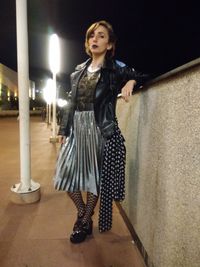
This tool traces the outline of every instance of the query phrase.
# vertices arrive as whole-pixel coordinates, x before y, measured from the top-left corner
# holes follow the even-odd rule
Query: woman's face
[[[93,56],[96,55],[105,55],[108,49],[109,51],[112,47],[112,46],[109,42],[109,37],[107,29],[103,26],[99,25],[90,36],[88,40],[88,45],[91,52]]]

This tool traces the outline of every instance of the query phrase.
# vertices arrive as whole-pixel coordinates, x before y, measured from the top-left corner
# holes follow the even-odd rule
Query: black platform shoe
[[[75,244],[81,243],[82,242],[86,239],[87,235],[93,234],[92,233],[93,223],[92,219],[90,222],[84,223],[81,222],[76,228],[76,229],[73,230],[73,232],[70,237],[70,241]]]
[[[84,214],[81,216],[80,217],[77,213],[77,219],[74,224],[73,231],[76,231],[77,228],[81,223],[84,216]],[[92,217],[94,214],[94,210],[91,215]]]
[[[77,219],[75,223],[74,224],[73,231],[77,231],[76,230],[80,225],[84,216],[84,214],[81,216],[77,215]]]

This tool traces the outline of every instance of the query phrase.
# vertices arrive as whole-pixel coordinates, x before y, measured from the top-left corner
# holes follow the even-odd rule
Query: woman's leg
[[[82,221],[83,223],[87,223],[91,221],[91,218],[94,212],[94,210],[96,206],[98,200],[98,196],[94,195],[93,193],[87,192],[87,201],[85,211],[85,213]]]
[[[87,194],[87,202],[86,207],[83,201],[82,196],[80,192],[76,192],[74,193],[69,193],[69,195],[73,201],[77,208],[79,217],[75,223],[73,230],[73,232],[70,237],[70,241],[73,243],[80,243],[84,241],[88,235],[92,234],[93,222],[91,219],[92,216],[99,197],[89,192]],[[84,211],[84,213],[83,217],[81,216],[79,216],[83,214]]]
[[[76,191],[78,192],[68,192],[68,194],[74,203],[77,209],[78,213],[78,217],[81,217],[79,218],[83,217],[83,216],[85,213],[86,206],[83,200],[82,195],[80,191]]]

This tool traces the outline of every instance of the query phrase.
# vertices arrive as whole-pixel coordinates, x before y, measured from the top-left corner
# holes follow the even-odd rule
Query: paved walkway
[[[59,144],[49,144],[50,130],[44,122],[38,117],[31,117],[31,159],[32,179],[41,184],[41,198],[40,202],[33,204],[21,205],[13,204],[10,200],[10,189],[12,185],[20,182],[19,165],[19,122],[14,118],[0,118],[0,194],[1,198],[0,203],[0,266],[3,267],[143,267],[145,266],[137,248],[132,241],[130,234],[119,213],[117,208],[114,207],[113,227],[111,231],[100,234],[97,227],[98,215],[97,209],[94,216],[94,229],[92,237],[88,238],[86,242],[78,245],[70,244],[69,237],[76,216],[76,212],[71,201],[64,192],[58,192],[54,190],[52,180]]]

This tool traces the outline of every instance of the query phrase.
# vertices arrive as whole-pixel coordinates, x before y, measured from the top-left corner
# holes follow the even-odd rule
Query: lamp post
[[[57,142],[58,140],[56,133],[56,124],[57,126],[56,119],[56,76],[60,69],[60,53],[59,40],[57,35],[56,34],[52,34],[50,37],[49,56],[49,62],[51,71],[53,75],[53,84],[52,88],[53,96],[52,107],[53,105],[52,124],[52,135],[50,138],[50,142],[53,143]]]
[[[51,106],[53,99],[54,95],[53,94],[52,87],[53,89],[53,80],[48,78],[47,83],[44,89],[43,90],[43,96],[46,103],[46,120],[47,124],[50,124],[51,122]]]

